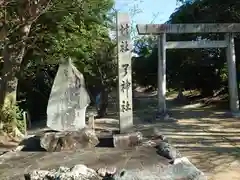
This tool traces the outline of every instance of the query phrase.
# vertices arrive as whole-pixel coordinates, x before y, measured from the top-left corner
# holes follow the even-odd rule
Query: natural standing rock
[[[57,170],[45,171],[47,170],[35,170],[25,175],[25,180],[100,180],[100,178],[96,172],[96,171],[85,166],[85,165],[80,164],[71,168],[65,167],[61,167]]]
[[[90,97],[86,88],[84,77],[82,73],[78,70],[70,58],[69,57],[68,61],[61,59],[62,63],[60,64],[52,86],[50,96],[48,101],[47,110],[47,124],[46,122],[47,127],[56,131],[77,131],[82,128],[86,127],[85,121],[86,117],[85,115],[86,109],[91,102]],[[62,105],[60,109],[58,105]]]
[[[41,138],[40,136],[40,143],[41,147],[50,152],[58,151],[73,150],[81,148],[91,148],[96,146],[99,142],[94,130],[92,129],[85,128],[83,129],[78,131],[66,132],[49,132],[45,133]]]
[[[168,167],[163,169],[157,166],[153,166],[152,168],[139,170],[141,169],[127,170],[122,170],[116,173],[112,176],[107,176],[102,179],[107,180],[207,180],[207,179],[203,172],[202,172],[198,169],[191,163],[190,163],[188,159],[184,157],[185,158],[180,158],[176,160],[176,161],[173,165],[169,165]]]
[[[171,176],[172,174],[172,179],[187,180],[207,180],[207,178],[202,171],[201,171],[192,164],[186,157],[181,157],[183,158],[176,158],[174,161],[174,165],[164,171],[162,174],[163,178],[163,180],[169,180],[169,175]]]

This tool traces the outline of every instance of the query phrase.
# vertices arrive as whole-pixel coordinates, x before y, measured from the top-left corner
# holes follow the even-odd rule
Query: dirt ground
[[[177,104],[172,98],[168,98],[167,105],[169,108],[171,117],[177,118],[177,122],[162,123],[158,122],[142,124],[142,129],[146,131],[151,127],[158,127],[162,132],[162,133],[168,137],[174,146],[178,148],[183,155],[189,158],[194,165],[204,172],[208,177],[209,180],[240,180],[240,118],[232,118],[229,112],[213,109],[209,107],[202,107],[201,104],[190,104],[192,105]],[[148,116],[143,119],[143,114],[152,114],[149,109],[156,107],[156,101],[154,105],[153,98],[146,98],[146,97],[138,102],[144,102],[140,106],[148,107],[144,113],[139,110],[135,110],[135,116],[139,122],[151,122],[151,115]]]
[[[159,120],[155,120],[155,115],[157,104],[157,100],[155,94],[147,95],[139,95],[133,100],[134,106],[134,120],[135,128],[147,135],[152,127],[157,127],[164,135],[168,137],[174,146],[178,148],[183,155],[189,158],[192,163],[206,174],[209,180],[240,180],[240,118],[230,118],[228,111],[222,111],[206,107],[202,107],[198,104],[193,105],[177,104],[172,98],[168,99],[167,104],[171,117],[177,118],[177,122],[162,122]],[[104,129],[103,125],[112,130],[117,129],[116,110],[116,106],[112,105],[108,113],[110,119],[105,119],[97,120],[96,127],[98,129]],[[34,133],[35,130],[30,132],[30,133]],[[10,161],[7,166],[13,166],[9,165]]]
[[[240,123],[239,119],[223,118],[218,117],[215,113],[206,111],[202,112],[201,111],[195,112],[184,112],[181,118],[179,114],[178,122],[174,123],[161,123],[157,125],[162,131],[171,141],[174,146],[178,148],[183,155],[189,158],[194,165],[203,171],[207,175],[210,180],[239,180],[240,178]],[[191,113],[197,114],[198,118],[193,117],[188,119],[188,118]]]

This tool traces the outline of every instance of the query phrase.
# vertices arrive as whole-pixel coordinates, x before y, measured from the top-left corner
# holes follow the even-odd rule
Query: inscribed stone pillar
[[[90,102],[90,98],[86,89],[83,74],[79,72],[73,64],[69,58],[68,62],[60,65],[53,84],[48,104],[47,111],[47,126],[53,130],[62,131],[74,131],[85,127],[85,112],[87,107]]]
[[[132,99],[132,79],[131,54],[132,46],[131,48],[130,27],[130,19],[128,15],[129,14],[122,13],[118,13],[117,16],[117,31],[118,53],[118,93],[119,107],[120,133],[125,132],[129,130],[133,125]]]

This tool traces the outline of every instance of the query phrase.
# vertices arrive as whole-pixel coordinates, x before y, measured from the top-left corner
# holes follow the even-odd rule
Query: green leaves
[[[83,1],[75,0],[68,1],[66,0],[54,0],[50,9],[45,13],[33,24],[30,36],[36,39],[35,45],[31,47],[25,57],[26,60],[30,62],[34,60],[36,64],[43,66],[45,64],[58,64],[61,58],[67,60],[69,56],[73,59],[75,64],[84,75],[91,82],[101,81],[102,83],[106,82],[109,76],[111,80],[116,78],[117,73],[115,60],[116,56],[114,43],[109,37],[109,32],[108,27],[112,24],[110,14],[110,10],[112,9],[114,2],[113,0],[81,0]]]

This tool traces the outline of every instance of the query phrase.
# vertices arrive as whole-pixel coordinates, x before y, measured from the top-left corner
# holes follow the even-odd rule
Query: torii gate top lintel
[[[205,24],[137,24],[137,30],[139,35],[144,35],[153,34],[158,35],[164,33],[174,34],[191,33],[231,33],[240,32],[240,23],[207,23]]]

